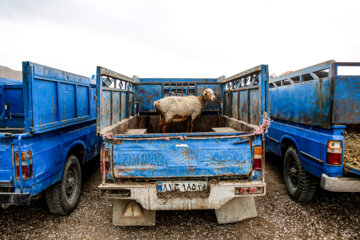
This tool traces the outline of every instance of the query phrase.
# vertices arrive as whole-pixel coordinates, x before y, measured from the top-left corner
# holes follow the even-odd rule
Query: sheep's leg
[[[193,121],[195,120],[191,119],[190,120],[190,132],[193,132],[193,125],[194,127]]]
[[[167,122],[165,122],[162,128],[162,133],[166,133]]]
[[[198,114],[194,113],[196,114],[192,114],[190,118],[190,132],[193,132],[194,122],[194,121],[198,116]]]
[[[161,114],[160,119],[159,128],[159,132],[161,132],[163,128],[164,124],[164,118]]]
[[[168,124],[173,121],[174,117],[172,114],[166,114],[165,116],[164,114],[164,119],[163,123],[164,123],[162,130],[163,133],[166,133],[166,129],[167,125]]]
[[[191,118],[190,116],[187,120],[187,132],[190,132]]]

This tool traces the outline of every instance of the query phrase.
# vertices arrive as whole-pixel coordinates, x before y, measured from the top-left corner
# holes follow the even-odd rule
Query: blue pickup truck
[[[264,196],[266,188],[264,177],[264,134],[258,129],[263,122],[263,113],[267,111],[268,69],[267,65],[261,65],[230,77],[198,79],[162,78],[131,78],[102,67],[97,67],[97,133],[103,137],[103,146],[101,152],[101,160],[102,182],[99,186],[100,197],[113,200],[113,224],[122,226],[131,225],[155,225],[155,214],[157,210],[179,210],[214,209],[219,223],[229,223],[256,216],[254,196]],[[160,117],[155,110],[153,103],[163,97],[174,96],[200,95],[206,88],[211,88],[216,96],[215,102],[208,102],[199,118],[194,121],[194,132],[186,133],[187,123],[174,123],[167,125],[167,133],[160,133],[159,128]]]
[[[23,81],[16,81],[9,79],[0,79],[0,204],[4,207],[11,205],[26,205],[30,203],[32,198],[44,193],[49,208],[52,213],[63,215],[69,214],[76,206],[80,198],[81,184],[81,165],[100,153],[101,139],[96,136],[96,82],[88,78],[52,68],[29,62],[23,62]]]
[[[360,192],[360,165],[349,164],[346,158],[346,151],[352,150],[344,148],[347,144],[343,135],[350,132],[360,133],[360,71],[355,72],[360,69],[360,63],[338,62],[332,60],[270,79],[269,90],[269,106],[270,116],[273,121],[266,137],[266,150],[282,157],[283,161],[283,174],[288,193],[295,200],[300,202],[311,201],[318,185],[327,190],[337,192]],[[360,156],[354,156],[359,161]]]

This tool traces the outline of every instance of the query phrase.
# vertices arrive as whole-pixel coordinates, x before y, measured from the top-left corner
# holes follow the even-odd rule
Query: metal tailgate
[[[180,139],[174,139],[144,140],[116,140],[118,144],[112,144],[112,153],[114,176],[118,178],[125,177],[149,178],[174,177],[226,176],[243,175],[249,174],[252,169],[252,142],[248,139],[242,140],[239,135],[239,138],[212,138],[188,139],[184,140]],[[258,145],[261,145],[261,141],[259,141]]]

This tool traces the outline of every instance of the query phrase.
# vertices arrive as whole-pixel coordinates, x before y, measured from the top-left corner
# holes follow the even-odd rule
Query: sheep
[[[165,133],[167,125],[171,122],[177,122],[188,121],[187,132],[193,132],[193,122],[201,113],[205,105],[208,100],[214,101],[215,97],[213,90],[208,88],[204,90],[199,96],[170,97],[166,97],[154,102],[154,106],[156,110],[160,115],[160,119],[159,130]]]

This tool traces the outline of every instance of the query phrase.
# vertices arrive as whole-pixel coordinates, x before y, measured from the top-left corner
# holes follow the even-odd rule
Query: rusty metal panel
[[[129,105],[128,103],[129,109],[129,115],[132,116],[134,115],[134,94],[133,92],[129,92]]]
[[[121,92],[121,111],[120,109],[121,115],[121,119],[123,119],[127,118],[127,93],[125,92]]]
[[[137,85],[136,95],[135,95],[137,100],[139,103],[139,111],[142,112],[155,111],[155,109],[153,105],[154,101],[156,101],[163,97],[162,90],[162,84],[158,83],[160,84],[141,84]]]
[[[253,124],[258,125],[262,124],[263,112],[267,111],[268,105],[267,101],[268,91],[268,69],[267,65],[260,65],[256,67],[227,78],[223,81],[225,94],[229,99],[225,100],[226,104],[224,114],[231,117]]]
[[[249,105],[250,123],[253,124],[259,124],[260,120],[260,115],[261,98],[260,91],[257,89],[252,89],[250,90],[249,91],[249,101],[250,101]]]
[[[231,93],[232,102],[231,109],[231,117],[236,118],[238,118],[239,114],[238,112],[239,108],[238,106],[239,102],[238,97],[238,92],[234,91],[232,92]]]
[[[224,107],[225,105],[224,113],[226,116],[230,116],[231,114],[231,93],[230,91],[226,91],[224,95],[225,95],[225,103]]]
[[[112,95],[112,113],[111,111],[112,116],[111,121],[112,119],[111,124],[113,124],[119,121],[120,121],[120,100],[120,92],[113,92]]]
[[[101,128],[104,128],[111,125],[111,107],[110,109],[111,103],[111,91],[109,91],[103,90],[101,96],[100,96],[102,104],[100,114],[100,118],[102,119],[101,124]]]
[[[336,124],[360,124],[360,76],[336,76],[334,79],[334,90],[333,123]]]
[[[102,130],[124,119],[134,115],[134,111],[129,109],[134,109],[135,101],[130,97],[130,93],[134,95],[135,89],[135,80],[118,73],[112,71],[108,69],[101,67],[97,67],[97,109],[96,107],[97,115],[97,133],[101,133]]]
[[[312,126],[317,126],[325,128],[330,128],[332,124],[332,99],[334,68],[335,61],[331,60],[315,65],[271,79],[270,84],[269,96],[270,102],[270,118],[302,124],[308,124]]]
[[[240,106],[239,111],[239,120],[246,121],[244,122],[249,122],[249,112],[248,95],[248,90],[240,90],[240,95],[239,102]]]
[[[271,118],[299,123],[328,128],[331,126],[331,78],[309,81],[273,88],[269,90],[270,102],[270,108]]]
[[[315,65],[271,79],[270,84],[270,114],[271,118],[326,128],[330,128],[333,124],[360,124],[360,76],[354,75],[341,75],[343,66],[349,70],[359,69],[360,63],[352,62],[337,62],[331,60]]]
[[[155,139],[138,138],[135,140],[122,140],[120,144],[112,144],[112,149],[114,169],[113,171],[116,178],[127,177],[154,178],[164,177],[217,176],[227,175],[230,173],[233,175],[248,175],[252,169],[252,151],[251,149],[253,145],[261,145],[261,136],[255,137],[254,141],[245,141],[241,139],[241,134],[238,138],[225,138],[191,139],[182,140],[180,139],[173,139],[170,141],[166,139]]]
[[[204,111],[219,111],[220,107],[219,103],[222,98],[222,87],[220,83],[213,82],[214,79],[184,79],[162,78],[150,79],[144,78],[139,78],[139,82],[137,85],[136,98],[139,103],[139,112],[156,112],[152,102],[159,100],[161,98],[171,96],[183,96],[194,95],[198,96],[204,89],[209,88],[213,89],[217,99],[213,102],[207,102]],[[155,82],[150,82],[152,79]]]

